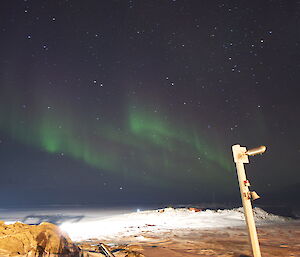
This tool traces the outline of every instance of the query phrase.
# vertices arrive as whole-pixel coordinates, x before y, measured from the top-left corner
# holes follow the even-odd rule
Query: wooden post
[[[100,243],[99,247],[102,251],[106,257],[115,257],[103,243]]]
[[[239,145],[232,145],[232,149],[234,160],[236,164],[237,173],[239,184],[242,202],[243,205],[245,218],[248,230],[248,233],[254,257],[261,257],[261,255],[257,233],[253,213],[251,201],[252,197],[252,193],[249,189],[250,184],[246,177],[246,175],[244,167],[244,163],[249,163],[248,156],[250,156],[263,153],[267,147],[263,146],[247,151],[246,147],[242,147]]]

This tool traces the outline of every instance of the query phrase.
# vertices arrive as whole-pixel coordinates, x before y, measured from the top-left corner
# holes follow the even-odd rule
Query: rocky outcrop
[[[79,248],[73,244],[68,235],[60,230],[56,225],[49,223],[42,223],[39,225],[29,225],[17,222],[13,224],[9,225],[4,224],[4,222],[0,222],[0,256],[19,256],[21,255],[43,257],[41,256],[59,256],[72,257],[79,256]]]

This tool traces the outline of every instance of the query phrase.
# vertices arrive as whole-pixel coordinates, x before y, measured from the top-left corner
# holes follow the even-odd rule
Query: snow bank
[[[240,208],[229,210],[209,210],[197,212],[184,208],[177,209],[171,208],[165,208],[165,209],[145,211],[138,212],[127,214],[118,215],[93,221],[84,221],[76,223],[66,222],[61,225],[61,229],[68,233],[72,240],[84,240],[94,238],[105,239],[128,236],[137,236],[147,232],[166,232],[172,230],[200,229],[217,228],[241,226],[245,226],[244,216],[242,207]],[[255,218],[258,225],[272,223],[277,223],[286,221],[286,218],[270,214],[259,208],[255,208],[254,211]]]

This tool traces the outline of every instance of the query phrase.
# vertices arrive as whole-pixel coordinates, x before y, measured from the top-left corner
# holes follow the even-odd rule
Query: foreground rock
[[[29,225],[21,223],[15,223],[10,225],[6,225],[0,221],[0,256],[18,256],[22,255],[31,256],[36,256],[40,257],[45,256],[56,255],[68,257],[72,257],[79,256],[79,248],[73,244],[67,234],[62,232],[56,225],[49,223],[42,223],[39,225]]]

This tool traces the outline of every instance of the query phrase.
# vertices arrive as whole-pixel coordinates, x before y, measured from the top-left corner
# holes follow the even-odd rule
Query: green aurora
[[[80,161],[103,172],[119,174],[123,176],[128,180],[155,186],[166,187],[200,185],[206,185],[216,181],[222,173],[232,170],[232,163],[225,156],[217,142],[201,134],[201,131],[192,125],[184,126],[173,120],[167,120],[161,112],[157,113],[147,110],[146,106],[129,106],[121,119],[118,126],[105,120],[88,122],[82,114],[74,115],[70,108],[61,108],[65,112],[58,112],[52,108],[41,105],[34,109],[35,113],[30,115],[21,106],[20,102],[15,102],[7,113],[7,105],[1,106],[0,126],[2,131],[16,141],[42,150],[52,154],[62,154],[67,157]],[[222,182],[228,181],[225,177]]]

